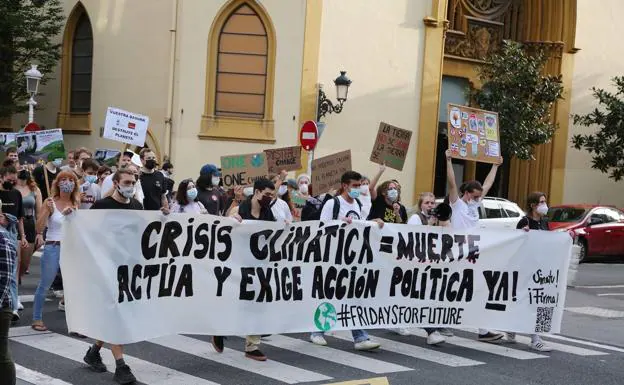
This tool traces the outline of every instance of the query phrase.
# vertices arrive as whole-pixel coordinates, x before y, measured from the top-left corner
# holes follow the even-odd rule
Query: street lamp
[[[40,71],[37,70],[37,65],[31,65],[31,68],[25,72],[27,91],[31,97],[27,103],[29,107],[29,123],[32,123],[34,120],[34,108],[37,104],[34,98],[38,91],[39,82],[43,76]]]
[[[348,89],[352,82],[346,75],[346,71],[340,71],[340,76],[333,81],[335,82],[338,104],[334,105],[327,97],[321,86],[319,84],[318,99],[317,122],[328,113],[340,113],[343,108],[343,104],[346,102],[348,94]]]

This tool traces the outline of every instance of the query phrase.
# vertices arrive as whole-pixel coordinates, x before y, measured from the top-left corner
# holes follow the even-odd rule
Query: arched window
[[[202,121],[202,131],[199,136],[206,138],[226,138],[270,142],[274,141],[272,113],[275,46],[275,36],[271,22],[263,8],[256,1],[231,0],[216,17],[212,27],[208,50],[208,65],[206,103],[205,111]]]
[[[91,25],[87,14],[83,13],[77,23],[73,38],[71,72],[71,80],[70,85],[71,89],[70,102],[70,112],[90,112],[91,108],[91,87],[93,47],[93,38]]]
[[[90,133],[91,129],[90,117],[91,113],[92,72],[93,64],[93,33],[91,23],[85,7],[79,1],[68,17],[63,38],[63,44],[61,68],[61,94],[60,109],[57,120],[57,125],[68,133]]]

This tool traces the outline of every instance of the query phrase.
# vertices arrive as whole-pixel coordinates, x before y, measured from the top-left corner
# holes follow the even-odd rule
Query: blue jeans
[[[369,340],[369,336],[365,330],[351,330],[352,336],[355,343],[363,342],[364,341]],[[313,336],[322,336],[325,334],[322,332],[314,332],[310,334]]]
[[[34,299],[33,312],[33,321],[38,321],[42,320],[43,305],[44,305],[46,294],[55,278],[59,269],[60,253],[60,245],[45,244],[41,260],[41,276],[38,287],[37,287]]]

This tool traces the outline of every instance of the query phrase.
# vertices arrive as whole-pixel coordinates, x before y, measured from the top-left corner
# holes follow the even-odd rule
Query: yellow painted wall
[[[401,182],[403,202],[410,205],[413,196],[417,137],[423,61],[425,27],[423,21],[432,7],[430,1],[395,0],[391,1],[377,0],[324,1],[321,38],[319,81],[324,84],[325,92],[334,101],[336,97],[333,81],[339,74],[339,70],[346,70],[349,77],[353,82],[349,91],[349,98],[341,114],[328,115],[324,120],[327,126],[317,148],[316,157],[351,148],[354,169],[371,177],[378,169],[378,165],[368,162],[380,121],[413,131],[412,140],[403,172],[388,170],[383,180],[396,178]]]
[[[573,83],[571,97],[571,113],[585,114],[596,108],[597,104],[589,89],[593,86],[612,90],[610,78],[623,75],[624,53],[618,49],[617,39],[624,35],[624,26],[618,18],[624,11],[624,2],[617,0],[601,0],[598,5],[594,0],[578,0],[576,46],[582,50],[575,54]],[[567,153],[565,176],[564,203],[594,203],[611,204],[624,207],[623,182],[616,183],[608,179],[606,175],[591,169],[591,158],[588,152],[570,148]],[[592,128],[576,127],[570,124],[569,139],[575,134],[593,132]]]

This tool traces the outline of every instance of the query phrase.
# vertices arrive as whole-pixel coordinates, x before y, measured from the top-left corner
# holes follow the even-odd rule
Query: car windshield
[[[573,207],[555,207],[550,209],[548,213],[548,217],[550,222],[576,222],[581,220],[585,216],[587,209],[585,208]]]

